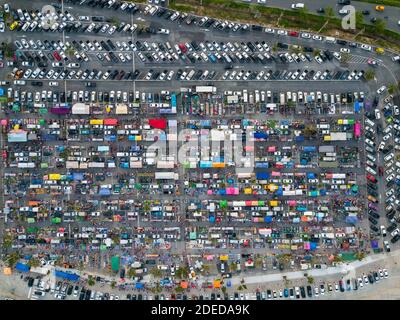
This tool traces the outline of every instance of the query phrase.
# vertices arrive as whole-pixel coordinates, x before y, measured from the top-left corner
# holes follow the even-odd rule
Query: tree
[[[300,17],[304,19],[307,17],[308,11],[308,9],[305,5],[304,7],[299,9],[298,12]]]
[[[39,260],[40,259],[34,258],[33,257],[29,260],[28,265],[31,267],[39,267],[41,264]]]
[[[227,290],[228,289],[224,286],[222,286],[221,289],[222,293],[225,294]]]
[[[386,27],[386,25],[385,21],[382,21],[384,20],[378,18],[375,23],[375,33],[378,34],[382,34],[384,31]]]
[[[277,43],[273,43],[275,44],[272,46],[272,50],[275,54],[278,50],[278,46]]]
[[[135,277],[136,275],[136,270],[133,268],[129,268],[127,274],[129,279],[130,278]]]
[[[1,46],[4,51],[4,53],[5,57],[10,58],[12,58],[15,52],[15,49],[12,43],[4,42],[3,43],[2,41]]]
[[[344,52],[346,53],[342,53],[341,58],[341,63],[346,64],[350,61],[351,57],[351,55],[352,54],[348,53]]]
[[[163,275],[162,274],[161,270],[156,267],[154,267],[148,272],[155,278],[159,278]]]
[[[17,252],[12,252],[7,256],[5,260],[9,268],[14,268],[20,258],[20,254]]]
[[[189,270],[187,266],[183,266],[185,267],[179,267],[176,271],[177,278],[178,277],[182,279],[183,278],[187,278],[189,274]]]
[[[112,281],[110,285],[112,289],[114,289],[116,285],[116,282],[114,281]]]
[[[305,126],[304,132],[304,136],[307,137],[311,137],[316,135],[317,134],[317,130],[315,126],[316,125],[310,124],[309,124]]]
[[[364,16],[362,12],[357,10],[356,13],[356,28],[359,28],[360,29],[364,22]]]
[[[388,84],[388,89],[387,89],[389,94],[394,94],[395,92],[395,90],[396,92],[398,88],[397,88],[396,84],[390,84],[389,86]]]
[[[335,14],[334,9],[330,6],[328,6],[325,10],[325,15],[329,18],[333,17]]]
[[[95,283],[95,282],[94,278],[90,275],[89,274],[88,281],[87,282],[89,286],[93,286]]]
[[[314,278],[311,276],[307,276],[307,280],[308,284],[313,284],[314,282]]]
[[[313,55],[316,56],[320,55],[321,51],[319,48],[315,48],[313,52]]]
[[[9,249],[7,248],[11,248],[13,240],[13,236],[12,238],[11,234],[7,233],[8,234],[4,234],[3,239],[3,247]]]
[[[116,17],[111,17],[110,19],[110,23],[116,27],[118,27],[120,23],[119,19]]]
[[[365,79],[368,81],[370,81],[374,79],[375,77],[375,72],[372,70],[370,69],[366,71],[364,75]]]

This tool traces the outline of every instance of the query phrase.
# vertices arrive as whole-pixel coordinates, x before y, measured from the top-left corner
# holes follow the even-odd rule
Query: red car
[[[61,57],[57,51],[54,51],[53,54],[54,58],[58,61],[61,61]]]
[[[299,33],[295,31],[290,31],[289,34],[290,36],[297,37],[299,36]]]
[[[366,178],[372,182],[375,183],[377,183],[377,179],[373,176],[371,174],[367,174]]]
[[[182,52],[182,53],[186,53],[187,51],[187,49],[185,45],[180,43],[181,44],[178,44],[179,47]]]

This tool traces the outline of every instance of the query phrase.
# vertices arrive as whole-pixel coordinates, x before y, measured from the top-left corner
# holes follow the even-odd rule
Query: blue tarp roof
[[[144,284],[139,282],[138,281],[135,285],[136,290],[137,289],[141,289],[144,288]]]
[[[268,134],[261,132],[255,132],[254,134],[254,138],[259,139],[266,139],[268,138]]]
[[[55,270],[55,276],[61,278],[72,281],[78,281],[80,277],[79,275],[65,272],[59,270]]]
[[[356,224],[358,222],[358,218],[355,216],[347,216],[346,219],[346,223],[352,224]]]
[[[100,188],[99,194],[103,196],[106,196],[111,194],[111,191],[109,189],[103,188],[101,190]]]
[[[257,172],[256,175],[256,179],[261,180],[265,179],[269,179],[270,176],[269,173],[263,172]]]
[[[271,218],[273,217],[267,216],[264,218],[264,222],[269,222],[267,223],[272,222],[273,219]]]
[[[0,96],[3,96],[4,94],[4,89],[2,88],[0,88]]]
[[[16,270],[23,272],[29,272],[30,268],[28,265],[18,262],[15,267]]]
[[[357,101],[355,101],[354,106],[354,112],[358,113],[359,111],[360,113],[360,103]]]
[[[83,180],[84,178],[83,173],[73,173],[73,180]]]

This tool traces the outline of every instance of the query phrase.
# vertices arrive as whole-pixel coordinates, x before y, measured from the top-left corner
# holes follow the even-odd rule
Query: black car
[[[349,0],[339,0],[338,3],[340,5],[350,5],[351,1]]]
[[[305,288],[302,286],[300,288],[300,293],[302,298],[306,298]]]
[[[71,285],[69,285],[66,293],[68,294],[66,295],[71,295],[73,291],[73,286]]]
[[[325,13],[325,9],[324,8],[320,8],[316,10],[316,12],[321,14]]]
[[[378,223],[378,221],[371,217],[368,218],[368,219],[372,224],[377,225]]]
[[[369,15],[370,13],[370,11],[368,10],[363,10],[362,13],[364,15]]]
[[[28,287],[32,287],[34,282],[34,278],[30,277],[28,280]]]
[[[215,293],[211,293],[210,300],[216,300],[216,297]]]
[[[307,291],[307,295],[308,297],[312,297],[312,289],[310,285],[309,285],[306,287]]]
[[[261,296],[260,292],[257,291],[256,294],[256,300],[261,300]]]

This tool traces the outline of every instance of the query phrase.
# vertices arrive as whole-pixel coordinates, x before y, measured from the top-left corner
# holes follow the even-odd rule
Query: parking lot
[[[11,5],[3,41],[9,42],[15,52],[12,58],[3,58],[1,110],[2,192],[1,206],[9,253],[18,251],[20,263],[31,266],[32,259],[43,267],[49,264],[71,269],[82,269],[132,280],[132,289],[146,288],[149,276],[160,278],[159,285],[164,288],[180,286],[184,280],[197,289],[199,278],[208,277],[216,281],[258,272],[273,273],[288,270],[311,270],[359,259],[373,253],[393,250],[400,236],[398,226],[400,167],[399,157],[400,119],[397,95],[388,93],[389,84],[398,81],[400,57],[385,49],[304,32],[268,28],[177,13],[159,6],[126,4],[119,1],[60,1],[47,8],[47,1],[15,1]],[[59,288],[60,297],[66,296],[68,286]],[[84,299],[92,293],[84,291]]]

